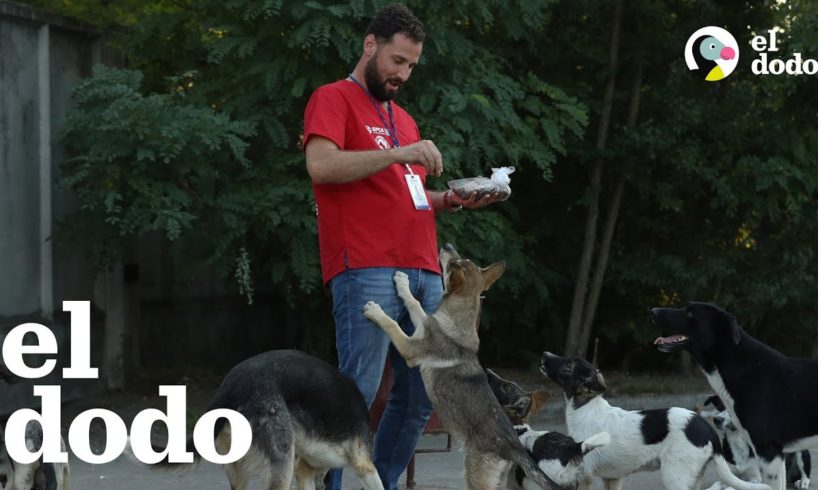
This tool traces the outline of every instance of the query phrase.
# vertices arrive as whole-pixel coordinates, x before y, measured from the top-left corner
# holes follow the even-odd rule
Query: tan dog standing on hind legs
[[[505,270],[505,262],[499,262],[483,269],[460,257],[451,245],[446,245],[440,253],[444,284],[444,295],[439,308],[431,315],[426,315],[420,304],[410,292],[407,276],[399,271],[395,273],[394,280],[398,295],[404,302],[416,331],[411,337],[407,336],[395,321],[385,314],[378,304],[369,301],[364,309],[365,317],[382,328],[410,367],[419,366],[427,393],[444,426],[463,444],[465,460],[465,477],[468,490],[487,490],[501,488],[505,485],[507,474],[514,464],[519,465],[528,476],[543,488],[549,490],[561,488],[540,470],[520,442],[508,418],[491,390],[486,375],[477,358],[479,343],[477,327],[480,294],[491,286]]]

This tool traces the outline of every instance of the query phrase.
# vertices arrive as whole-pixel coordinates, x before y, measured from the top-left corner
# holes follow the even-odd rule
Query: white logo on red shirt
[[[386,138],[384,136],[378,135],[375,139],[376,143],[380,148],[385,149],[389,149],[390,145]]]

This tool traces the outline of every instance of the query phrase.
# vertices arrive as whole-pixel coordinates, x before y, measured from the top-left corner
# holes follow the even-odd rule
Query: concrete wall
[[[67,398],[121,383],[121,340],[105,344],[106,338],[120,338],[123,326],[120,312],[116,310],[118,283],[105,283],[107,272],[100,273],[84,259],[84,251],[76,248],[69,250],[55,247],[51,239],[56,222],[76,205],[70,192],[56,190],[55,183],[66,156],[58,141],[64,116],[71,107],[71,91],[81,78],[90,75],[92,63],[103,61],[105,51],[95,33],[76,22],[25,6],[0,0],[0,334],[24,322],[42,323],[52,329],[59,342],[58,366],[67,363],[70,336],[68,316],[60,313],[64,300],[95,300],[93,348],[95,361],[104,373],[100,382],[85,381],[63,384],[58,371],[37,383],[61,383]],[[0,398],[0,413],[33,403],[29,382],[8,387],[8,395]]]
[[[0,16],[0,277],[0,312],[6,315],[36,314],[39,310],[42,287],[40,280],[40,249],[41,239],[39,225],[39,123],[39,71],[37,61],[39,36],[37,27]]]

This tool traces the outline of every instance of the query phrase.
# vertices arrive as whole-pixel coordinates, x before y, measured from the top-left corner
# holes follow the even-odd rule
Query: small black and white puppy
[[[723,446],[726,460],[732,465],[731,469],[740,477],[749,481],[761,482],[760,462],[748,441],[742,437],[721,399],[715,394],[706,399],[704,405],[715,407],[710,413],[702,411],[703,416],[712,415],[714,425],[724,433]],[[787,481],[788,486],[797,489],[808,489],[810,484],[811,460],[810,452],[806,450],[786,455]]]
[[[521,443],[540,469],[554,481],[565,488],[576,488],[584,478],[582,467],[583,457],[593,449],[609,444],[611,438],[607,432],[601,432],[581,442],[558,432],[533,430],[526,422],[528,417],[536,413],[550,397],[546,390],[525,391],[515,382],[502,378],[490,369],[485,369],[489,384],[495,396],[503,407],[512,423]],[[535,490],[540,488],[532,479],[527,477],[518,465],[508,476],[506,487],[513,490],[521,489],[528,490]]]
[[[603,431],[581,442],[577,442],[572,438],[558,432],[550,431],[537,431],[532,429],[527,424],[514,426],[522,444],[530,454],[541,470],[556,482],[566,488],[577,488],[586,477],[583,466],[583,459],[588,453],[597,448],[610,444],[610,435]],[[510,478],[515,479],[506,486],[511,489],[536,490],[540,488],[518,467]]]
[[[580,441],[604,430],[610,434],[611,443],[587,454],[582,462],[587,477],[580,488],[587,489],[591,486],[591,475],[604,479],[606,490],[619,490],[625,477],[636,472],[660,469],[664,487],[669,490],[699,490],[706,464],[713,459],[720,480],[737,490],[770,490],[770,486],[745,482],[733,474],[723,456],[720,442],[715,431],[706,420],[690,410],[676,407],[655,410],[629,411],[610,405],[603,396],[607,389],[603,376],[592,364],[578,357],[561,357],[546,351],[541,358],[541,372],[564,389],[566,403],[565,414],[569,435]],[[710,488],[724,488],[719,481]]]

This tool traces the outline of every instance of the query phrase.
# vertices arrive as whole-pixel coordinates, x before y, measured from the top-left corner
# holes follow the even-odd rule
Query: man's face
[[[391,40],[380,43],[375,42],[373,35],[368,36],[365,42],[369,46],[374,46],[374,53],[367,62],[365,70],[365,82],[368,89],[375,99],[383,102],[393,99],[402,85],[408,80],[421,55],[422,43],[416,42],[402,33],[396,33]]]

